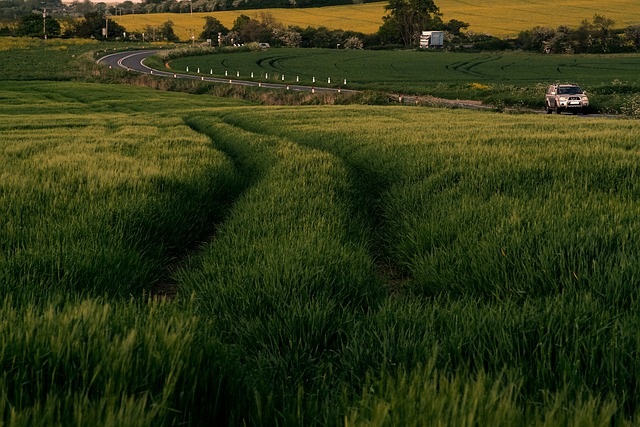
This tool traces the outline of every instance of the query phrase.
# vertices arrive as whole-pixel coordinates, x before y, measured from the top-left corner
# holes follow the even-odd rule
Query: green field
[[[226,98],[172,92],[109,82],[122,81],[207,93],[209,86],[137,76],[91,66],[92,50],[58,41],[41,44],[2,40],[0,52],[0,346],[0,424],[12,426],[95,425],[147,426],[194,425],[388,426],[450,425],[507,426],[631,426],[639,423],[640,274],[638,233],[640,229],[640,120],[616,119],[392,106],[342,105],[265,106]],[[15,80],[9,80],[16,62],[33,63]],[[44,75],[38,61],[46,61],[55,74]]]
[[[592,105],[599,110],[618,111],[621,106],[633,103],[640,91],[640,55],[547,55],[521,52],[469,53],[403,51],[360,51],[317,49],[274,48],[270,50],[185,57],[169,62],[171,70],[194,73],[199,69],[202,74],[227,75],[252,80],[270,81],[284,83],[340,87],[355,89],[373,89],[398,93],[425,94],[452,99],[475,99],[493,103],[521,104],[542,109],[547,85],[556,82],[570,82],[579,84],[591,94]],[[155,65],[161,67],[163,63],[159,62]]]
[[[462,0],[440,0],[436,3],[443,15],[443,20],[457,19],[470,24],[469,30],[480,34],[487,33],[497,37],[514,37],[521,31],[540,26],[556,28],[563,25],[575,28],[585,19],[590,21],[596,14],[602,15],[614,20],[618,28],[640,24],[640,12],[634,0],[609,0],[605,7],[600,0],[541,0],[524,2],[517,0],[477,0],[473,2]],[[189,40],[193,30],[196,36],[201,32],[206,16],[213,16],[220,20],[227,28],[231,28],[235,19],[241,14],[260,20],[263,13],[268,13],[284,25],[292,25],[304,28],[309,26],[356,31],[368,34],[374,34],[382,24],[382,17],[386,14],[384,7],[388,2],[369,3],[318,8],[267,9],[255,10],[240,10],[190,14],[186,13],[138,14],[118,16],[113,18],[130,31],[142,31],[146,26],[157,27],[168,20],[174,21],[176,34],[183,40]]]
[[[310,83],[314,75],[319,83],[330,78],[339,85],[345,78],[351,86],[362,88],[392,88],[396,90],[415,90],[440,84],[459,83],[465,84],[475,82],[496,85],[501,83],[519,85],[545,84],[570,79],[592,85],[617,80],[636,84],[640,83],[640,55],[548,55],[522,52],[468,53],[403,51],[360,51],[317,49],[276,48],[267,50],[182,58],[170,62],[171,68],[184,73],[187,67],[193,72],[200,67],[202,74],[209,74],[212,69],[215,75],[222,76],[226,70],[234,76],[239,72],[244,79],[254,72],[256,77],[268,73],[279,81],[284,74],[287,82],[294,82],[297,75],[306,83]]]

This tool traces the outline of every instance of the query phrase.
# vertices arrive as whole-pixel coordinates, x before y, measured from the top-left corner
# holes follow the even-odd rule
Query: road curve
[[[119,68],[142,73],[165,77],[196,80],[210,82],[240,85],[245,86],[260,87],[272,89],[280,89],[300,91],[309,91],[317,93],[353,93],[358,92],[353,90],[337,88],[316,87],[299,85],[257,82],[244,80],[225,78],[210,77],[203,75],[184,74],[152,69],[144,64],[144,60],[148,57],[158,52],[158,50],[140,50],[114,53],[104,56],[97,60],[97,63],[103,63],[107,65],[111,68]]]
[[[262,87],[272,89],[279,89],[320,93],[354,93],[359,92],[354,90],[286,84],[270,83],[250,81],[237,79],[225,78],[209,77],[205,75],[197,75],[177,73],[153,69],[144,64],[144,60],[148,57],[158,52],[160,50],[140,50],[138,51],[132,51],[118,52],[101,57],[97,62],[106,64],[111,68],[119,68],[137,72],[165,77],[196,80],[219,83],[256,87]],[[478,105],[477,101],[447,100],[441,100],[443,104],[460,108],[477,109],[488,109],[492,106]],[[600,114],[588,114],[579,117],[595,117],[618,118],[620,116]],[[416,97],[403,97],[402,103],[407,103],[418,98]],[[532,113],[546,113],[546,110],[531,110]]]

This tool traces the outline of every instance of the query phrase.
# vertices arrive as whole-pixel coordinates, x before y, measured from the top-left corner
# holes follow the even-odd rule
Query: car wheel
[[[559,107],[557,103],[555,103],[555,110],[557,114],[561,114],[561,108]]]

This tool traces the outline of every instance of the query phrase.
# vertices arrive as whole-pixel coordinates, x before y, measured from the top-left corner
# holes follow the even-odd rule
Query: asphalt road
[[[144,59],[159,51],[155,50],[142,50],[138,51],[121,52],[110,54],[98,59],[97,63],[102,63],[112,68],[120,68],[132,71],[164,77],[197,80],[208,82],[222,83],[249,86],[300,91],[311,91],[317,93],[349,93],[358,92],[353,90],[321,87],[317,87],[298,85],[271,83],[249,81],[229,78],[219,78],[201,75],[184,74],[152,69],[144,64]]]

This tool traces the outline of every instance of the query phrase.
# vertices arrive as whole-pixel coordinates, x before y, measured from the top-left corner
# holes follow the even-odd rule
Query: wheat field
[[[335,105],[265,106],[206,95],[220,89],[202,83],[147,77],[155,87],[191,90],[194,95],[111,83],[135,78],[125,71],[92,68],[95,45],[6,39],[0,43],[0,249],[0,424],[9,426],[94,425],[153,426],[186,425],[385,426],[440,425],[621,426],[638,425],[640,378],[640,304],[638,231],[640,227],[640,120],[426,108],[407,106]],[[524,80],[528,54],[465,55],[450,53],[275,49],[259,53],[275,71],[300,69],[293,56],[302,51],[316,70],[336,69],[348,59],[371,54],[364,67],[402,78],[381,64],[407,64],[416,55],[471,74],[458,85],[468,92],[497,87],[472,71],[508,71]],[[575,75],[597,65],[598,81],[611,81],[612,68],[629,70],[629,82],[615,80],[609,87],[635,93],[634,56],[574,56],[563,65]],[[239,52],[224,65],[239,66],[245,57]],[[568,57],[538,55],[542,65]],[[105,51],[123,43],[100,43]]]

